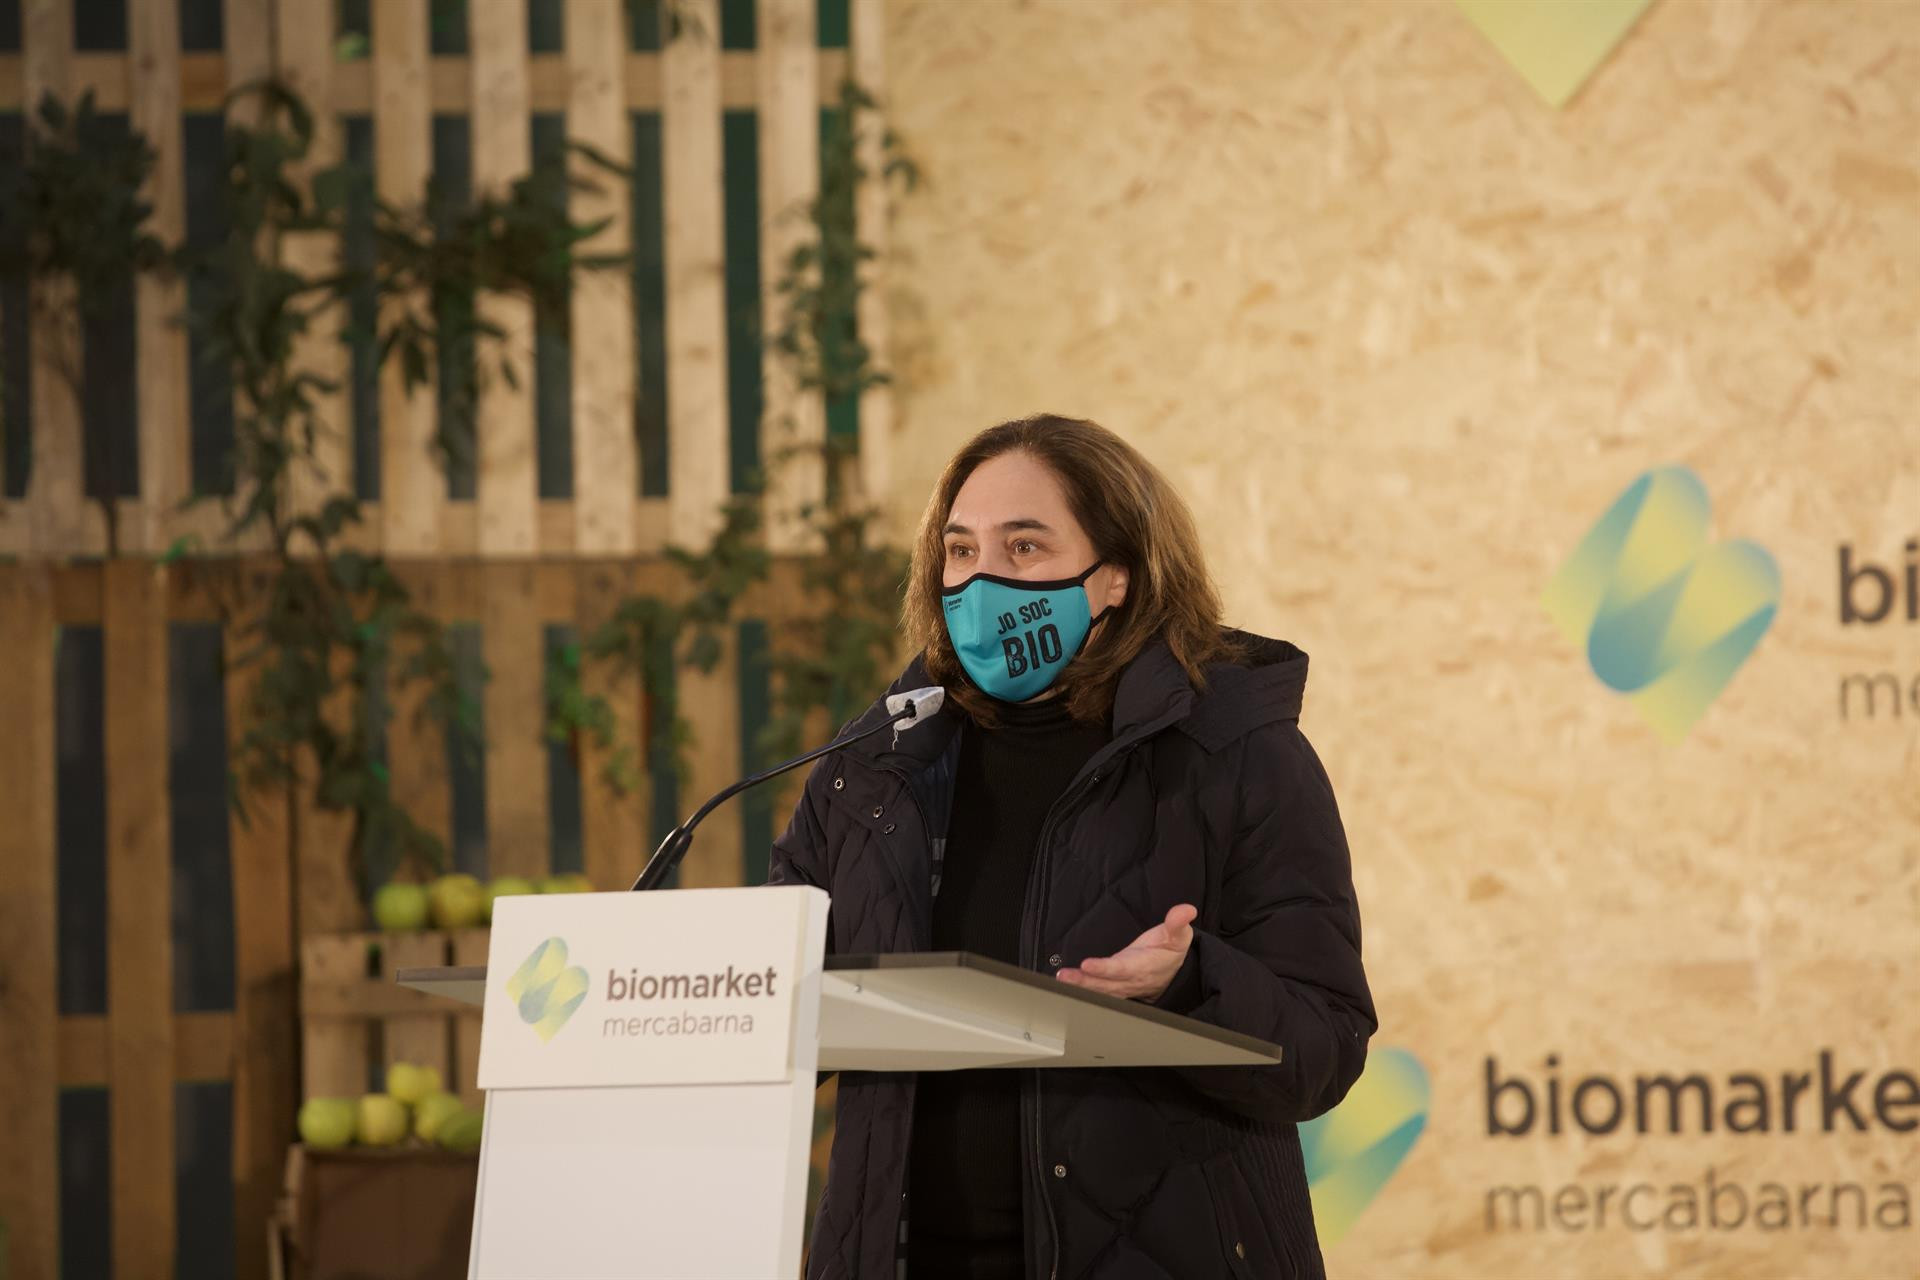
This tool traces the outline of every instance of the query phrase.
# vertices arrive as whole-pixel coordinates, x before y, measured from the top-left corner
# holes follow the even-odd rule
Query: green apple
[[[414,1105],[427,1096],[442,1091],[444,1083],[437,1068],[396,1061],[388,1067],[386,1081],[388,1095],[409,1106]]]
[[[425,1141],[433,1141],[445,1122],[461,1113],[465,1109],[459,1099],[453,1095],[443,1092],[433,1092],[421,1099],[414,1105],[413,1120],[413,1131],[415,1136]]]
[[[539,891],[544,894],[553,894],[594,892],[594,885],[581,873],[568,873],[561,875],[549,876],[542,879],[539,886]]]
[[[312,1098],[303,1103],[298,1115],[298,1129],[304,1143],[309,1147],[320,1150],[335,1150],[349,1145],[354,1137],[356,1125],[356,1102],[351,1098]]]
[[[480,1149],[483,1125],[482,1115],[478,1110],[463,1109],[442,1121],[437,1131],[437,1141],[444,1148],[459,1154],[474,1154]]]
[[[406,1108],[399,1100],[385,1093],[363,1095],[358,1102],[356,1135],[362,1144],[370,1146],[391,1146],[401,1141],[408,1134],[409,1122]]]
[[[483,908],[483,918],[490,921],[492,917],[495,899],[502,896],[529,895],[539,891],[533,882],[525,878],[517,876],[502,876],[494,879],[485,889],[485,902]]]
[[[429,896],[425,885],[395,882],[384,885],[375,893],[372,905],[373,916],[379,928],[386,931],[414,931],[426,927],[429,911]]]
[[[455,873],[438,877],[428,890],[433,920],[438,927],[447,929],[471,927],[480,921],[485,902],[485,892],[480,882],[473,876],[463,873]]]

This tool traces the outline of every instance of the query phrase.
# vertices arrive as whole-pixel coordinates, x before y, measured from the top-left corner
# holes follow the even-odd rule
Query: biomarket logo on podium
[[[1776,616],[1781,596],[1781,579],[1773,556],[1756,543],[1741,538],[1715,543],[1709,541],[1710,501],[1705,487],[1691,470],[1676,465],[1641,474],[1603,513],[1550,582],[1542,599],[1547,612],[1572,642],[1583,646],[1596,677],[1626,697],[1668,743],[1682,739],[1752,653]]]
[[[514,1002],[523,1021],[530,1025],[543,1041],[550,1042],[585,1000],[589,986],[588,974],[583,967],[568,964],[569,950],[566,942],[558,936],[547,939],[534,948],[506,984],[506,993]]]

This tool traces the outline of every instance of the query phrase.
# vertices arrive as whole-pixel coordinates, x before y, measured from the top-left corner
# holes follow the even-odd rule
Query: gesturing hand
[[[1182,903],[1170,908],[1163,922],[1146,930],[1121,951],[1106,957],[1087,957],[1079,966],[1059,969],[1058,979],[1115,997],[1154,1000],[1164,993],[1180,969],[1193,938],[1192,922],[1198,914],[1194,905]]]

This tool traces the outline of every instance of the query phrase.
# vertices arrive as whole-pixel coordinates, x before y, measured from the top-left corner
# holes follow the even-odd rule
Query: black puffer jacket
[[[1128,667],[1116,691],[1112,741],[1092,758],[1054,806],[1037,850],[1022,917],[1021,963],[1041,973],[1119,950],[1181,901],[1198,907],[1194,946],[1160,1005],[1282,1045],[1278,1067],[1025,1071],[1021,1087],[1029,1280],[1291,1280],[1323,1277],[1295,1124],[1332,1109],[1359,1075],[1376,1021],[1361,962],[1359,921],[1345,840],[1327,777],[1297,725],[1308,658],[1288,643],[1240,635],[1251,657],[1213,670],[1198,694],[1164,645],[1152,646]],[[841,954],[928,950],[933,843],[944,836],[963,714],[947,709],[932,722],[827,756],[812,772],[789,829],[774,845],[770,882],[815,884],[831,893],[830,949]],[[842,1073],[828,1181],[813,1230],[809,1280],[894,1280],[915,1082],[914,1073]],[[917,661],[894,690],[929,684]],[[855,726],[885,717],[879,702]]]

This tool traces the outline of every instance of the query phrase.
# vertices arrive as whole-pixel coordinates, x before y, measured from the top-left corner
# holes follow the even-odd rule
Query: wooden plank
[[[187,333],[178,321],[187,301],[184,276],[148,272],[136,278],[134,335],[141,519],[121,528],[122,550],[164,551],[174,535],[175,515],[191,488]],[[130,124],[151,144],[156,158],[144,193],[151,207],[147,229],[168,246],[185,239],[184,156],[181,111],[179,0],[145,0],[127,9],[131,97]]]
[[[444,55],[430,55],[428,59],[428,91],[432,114],[465,115],[473,111],[476,87],[469,58]],[[469,22],[477,25],[481,18],[478,9],[493,7],[502,0],[488,0],[488,4],[475,7],[469,14]]]
[[[153,1173],[174,1167],[170,805],[166,753],[155,748],[169,738],[167,596],[167,569],[144,560],[108,562],[104,581],[105,753],[108,845],[107,864],[108,989],[112,1252],[119,1275],[138,1276],[174,1254],[174,1183]]]
[[[447,1087],[469,1106],[481,1106],[484,1098],[477,1081],[481,1028],[481,1018],[477,1008],[470,1011],[462,1009],[453,1016],[454,1060],[451,1074],[447,1078]],[[451,963],[458,965],[485,965],[489,960],[489,932],[484,929],[456,930],[452,936]]]
[[[722,628],[722,658],[710,673],[683,667],[679,672],[680,711],[694,736],[687,753],[689,768],[681,806],[688,809],[740,777],[738,649],[732,625]],[[743,877],[743,829],[739,804],[724,804],[700,823],[693,845],[680,866],[678,885],[682,888],[739,886]]]
[[[0,741],[0,923],[0,1079],[10,1083],[0,1094],[0,1133],[6,1134],[6,1159],[0,1159],[0,1219],[9,1223],[12,1273],[21,1277],[54,1276],[59,1265],[58,1208],[59,1166],[57,1117],[58,1025],[56,909],[54,614],[49,570],[41,564],[0,565],[0,724],[8,727]]]
[[[545,667],[544,620],[538,606],[535,566],[524,563],[486,565],[483,643],[489,674],[484,694],[487,841],[489,873],[539,877],[549,872],[548,784],[545,751]]]
[[[662,123],[668,411],[671,525],[677,540],[692,548],[705,547],[721,524],[721,507],[730,491],[728,445],[722,158],[718,0],[690,0],[680,11],[689,29],[661,54],[664,102]]]
[[[352,860],[353,817],[350,812],[321,807],[316,792],[320,771],[312,752],[302,747],[296,756],[298,777],[290,810],[291,851],[295,888],[296,929],[300,936],[364,927],[365,913],[355,881]],[[347,681],[351,661],[345,652],[336,652],[332,658],[336,693],[323,705],[322,712],[336,728],[344,730],[352,713],[355,690]]]
[[[875,250],[859,300],[856,321],[860,340],[867,346],[872,364],[883,371],[889,368],[890,334],[884,289],[888,265],[889,208],[884,169],[885,161],[882,124],[877,118],[862,128],[855,145],[859,165],[867,176],[856,191],[856,224],[858,240]],[[860,428],[858,473],[862,500],[885,507],[891,498],[894,403],[891,386],[883,383],[863,391],[859,402]],[[885,17],[883,0],[850,0],[851,78],[885,108]],[[837,89],[837,78],[828,87]]]
[[[183,94],[188,109],[213,109],[219,107],[227,92],[264,78],[272,73],[273,0],[222,0],[224,50],[223,54],[182,54]],[[196,80],[205,77],[216,95],[210,103],[195,100]],[[257,118],[258,112],[249,106],[235,105],[233,119],[244,122]],[[195,65],[203,60],[211,65],[195,71]],[[217,65],[218,77],[211,74]]]
[[[534,605],[543,623],[564,624],[570,623],[575,619],[577,595],[576,566],[572,561],[544,558],[534,566],[534,574],[536,601]]]
[[[419,1013],[386,1016],[382,1021],[381,1063],[387,1068],[400,1061],[433,1068],[446,1081],[452,1068],[451,1016],[443,1001],[439,1007],[429,1006]],[[401,968],[439,966],[449,963],[448,938],[442,933],[384,934],[381,939],[381,966],[382,986],[392,986]]]
[[[294,1120],[299,1100],[298,999],[294,943],[293,873],[289,847],[289,793],[282,784],[252,790],[245,815],[234,813],[230,819],[230,860],[234,901],[244,905],[234,913],[235,982],[232,1162],[235,1188],[235,1235],[240,1277],[257,1279],[263,1273],[257,1235],[273,1211],[284,1155],[295,1135]],[[246,726],[247,704],[259,668],[230,665],[247,643],[231,621],[224,634],[229,760]],[[246,599],[263,600],[269,579],[267,566],[257,564],[242,572]],[[233,22],[234,10],[248,7],[249,0],[229,0],[227,34],[230,46],[240,34]]]
[[[635,339],[630,277],[627,272],[602,272],[577,280],[571,299],[574,513],[573,550],[581,555],[620,555],[634,550],[632,512],[639,489],[633,410],[635,383]],[[593,0],[569,0],[565,16],[570,94],[566,105],[569,135],[615,157],[629,157],[631,128],[624,96],[622,57],[626,47],[620,7]],[[611,219],[609,226],[582,248],[589,253],[624,253],[631,246],[630,193],[625,181],[600,177],[598,192],[575,191],[570,197],[570,213],[577,222]]]
[[[568,111],[570,107],[572,91],[569,60],[565,53],[529,54],[528,61],[530,110],[537,113]],[[620,64],[620,56],[625,47],[624,34],[618,27],[618,11],[611,13],[617,42],[611,50],[617,68]],[[624,95],[616,78],[617,102],[624,103]],[[569,48],[574,47],[574,42],[570,41]]]
[[[297,347],[296,364],[339,389],[316,395],[321,423],[310,462],[294,467],[289,486],[291,508],[300,512],[317,511],[329,494],[352,490],[354,482],[348,384],[348,353],[340,338],[347,317],[344,305],[332,306],[314,317]],[[276,0],[275,42],[276,70],[294,92],[313,106],[314,137],[307,159],[295,175],[304,179],[341,161],[343,144],[336,112],[328,109],[333,61],[333,6],[302,0]],[[284,259],[293,270],[317,277],[337,269],[339,246],[336,239],[318,232],[287,236],[283,242]]]
[[[366,1091],[370,1024],[361,1018],[308,1018],[305,1013],[308,989],[325,984],[364,981],[368,973],[367,935],[353,934],[303,936],[301,944],[302,1033],[301,1038],[303,1066],[302,1089],[303,1097],[357,1097]]]
[[[538,551],[538,481],[533,388],[533,311],[528,299],[485,292],[477,301],[482,319],[500,327],[502,345],[483,354],[484,364],[493,365],[502,354],[520,375],[515,387],[499,376],[484,379],[476,409],[478,550],[482,556],[528,556]],[[473,170],[476,194],[505,193],[513,181],[528,173],[531,160],[526,0],[491,0],[468,8],[472,99]]]
[[[114,52],[76,52],[71,61],[71,85],[74,102],[89,91],[94,95],[96,110],[108,113],[127,113],[130,104],[129,81],[129,60],[125,54]]]
[[[768,335],[781,331],[788,303],[779,286],[794,250],[816,236],[807,211],[819,192],[820,148],[818,65],[816,46],[816,0],[757,0],[761,305]],[[790,362],[770,340],[762,343],[764,406],[760,428],[761,457],[769,478],[764,512],[769,546],[776,552],[798,551],[810,543],[802,509],[825,497],[825,408],[819,391],[802,391]]]
[[[210,112],[220,110],[224,103],[228,87],[228,62],[226,54],[215,52],[193,52],[181,51],[179,55],[181,106],[187,112]],[[244,44],[246,37],[245,31],[238,32],[229,24],[225,37],[231,49],[238,34]],[[267,35],[263,27],[262,36]]]
[[[573,500],[549,499],[538,503],[539,543],[542,555],[549,558],[571,556],[575,549],[575,516]]]
[[[381,197],[405,209],[419,206],[432,165],[426,0],[383,0],[372,7],[376,190]],[[381,372],[382,548],[390,555],[425,555],[438,550],[446,486],[433,449],[437,405],[432,381],[408,393],[398,360],[390,360]],[[383,327],[398,309],[421,304],[421,299],[382,297]]]
[[[173,1014],[171,1078],[176,1081],[226,1080],[235,1076],[235,1015],[217,1011]],[[111,1082],[111,1024],[104,1015],[67,1015],[59,1018],[58,1035],[59,1054],[58,1083],[61,1088],[110,1086]]]
[[[55,624],[61,626],[98,625],[103,621],[102,600],[103,566],[98,561],[60,565],[52,571],[50,580]]]
[[[447,1010],[443,999],[396,985],[383,969],[376,976],[330,980],[309,980],[302,983],[302,1017],[307,1026],[340,1022],[365,1023],[370,1029],[377,1021],[395,1017],[414,1018],[430,1013],[444,1016]],[[437,932],[417,935],[349,935],[360,938],[366,948],[380,947],[386,937],[405,938],[422,937],[443,939],[441,945],[423,952],[430,958],[422,963],[444,965],[444,935]]]
[[[578,767],[581,780],[583,872],[599,890],[611,890],[632,884],[648,857],[646,777],[639,681],[630,674],[618,672],[602,661],[583,665],[582,684],[586,694],[605,697],[614,717],[614,751],[624,746],[628,753],[632,786],[624,791],[608,783],[606,768],[611,752],[588,739],[578,743]],[[584,562],[579,566],[576,593],[577,633],[583,643],[613,615],[620,602],[633,592],[633,576],[627,564],[616,562]]]
[[[402,686],[399,680],[400,668],[413,651],[404,644],[396,644],[390,676],[391,718],[388,726],[387,749],[393,800],[413,821],[448,845],[451,839],[451,791],[445,727],[425,714],[427,689],[421,681]],[[450,612],[446,598],[449,575],[426,565],[395,565],[395,571],[411,593],[416,609],[443,622],[463,615]]]
[[[70,280],[38,280],[32,286],[30,340],[33,461],[26,500],[32,549],[42,554],[72,554],[104,548],[104,528],[96,544],[92,537],[99,518],[83,500],[83,449],[79,387],[82,353],[77,308]],[[29,122],[44,94],[66,102],[72,98],[72,0],[37,0],[22,7],[23,91]]]

